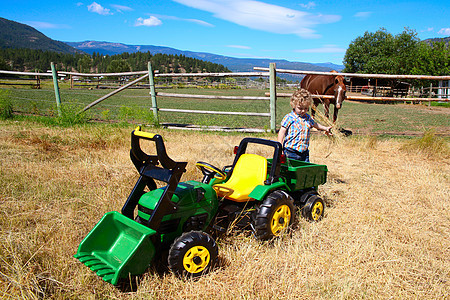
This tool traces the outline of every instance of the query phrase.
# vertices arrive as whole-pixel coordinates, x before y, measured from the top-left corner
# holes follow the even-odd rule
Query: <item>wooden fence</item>
[[[210,114],[236,115],[251,116],[270,117],[270,129],[273,133],[276,129],[276,107],[277,97],[290,97],[292,93],[276,93],[276,73],[330,75],[336,75],[336,73],[328,72],[302,71],[296,70],[276,69],[275,63],[271,63],[269,68],[254,67],[255,72],[215,73],[169,73],[163,74],[153,71],[150,62],[148,65],[148,70],[136,72],[110,73],[96,73],[56,72],[52,62],[52,73],[15,72],[11,71],[0,71],[0,74],[5,74],[44,77],[52,76],[53,80],[58,111],[60,114],[60,100],[58,83],[57,78],[63,76],[71,76],[71,85],[73,88],[73,76],[95,78],[113,76],[141,76],[136,79],[99,98],[85,107],[82,111],[86,111],[101,102],[114,95],[147,79],[152,103],[152,110],[157,123],[159,119],[158,113],[161,111],[187,113]],[[156,92],[155,82],[154,78],[165,78],[163,77],[179,78],[232,77],[269,77],[269,88],[270,92],[265,94],[265,97],[240,96],[223,96],[180,94],[160,92]],[[160,108],[157,104],[157,97],[191,98],[202,99],[245,100],[261,100],[270,102],[269,111],[265,113],[255,112],[240,112],[220,111]],[[450,76],[406,75],[368,74],[342,73],[338,74],[350,77],[373,78],[408,79],[431,80],[450,80]],[[375,97],[347,96],[348,100],[379,101],[440,101],[443,99],[427,97],[406,98],[386,97]],[[327,98],[333,98],[333,96],[325,95],[314,95],[314,97]]]
[[[184,77],[204,78],[207,77],[269,77],[270,81],[275,83],[275,64],[271,64],[268,72],[246,72],[224,73],[170,73],[160,74],[153,71],[149,62],[148,71],[120,73],[98,74],[90,74],[91,77],[106,76],[144,75],[96,100],[85,107],[82,111],[86,111],[101,102],[127,88],[128,88],[145,79],[149,79],[150,94],[152,101],[152,110],[157,123],[159,119],[159,112],[175,112],[186,113],[209,114],[235,115],[248,116],[270,117],[270,128],[273,133],[276,129],[276,88],[275,84],[270,84],[270,92],[268,97],[236,96],[190,95],[192,94],[177,94],[160,92],[156,92],[154,78],[173,77],[171,78]],[[221,111],[199,110],[162,108],[157,106],[157,97],[189,98],[198,99],[212,99],[235,100],[264,100],[270,102],[270,109],[268,113],[250,112],[239,112]],[[89,74],[67,72],[60,72],[66,75],[84,76]]]
[[[444,76],[416,75],[401,75],[379,74],[369,74],[347,73],[339,73],[339,75],[350,77],[368,78],[381,79],[379,78],[396,79],[405,79],[428,80],[450,80],[450,75]],[[430,94],[430,97],[410,97],[406,98],[394,97],[383,97],[353,96],[349,96],[345,97],[349,100],[362,101],[415,101],[419,102],[448,101],[448,99],[442,98],[432,98]],[[336,73],[330,72],[302,71],[296,70],[276,69],[276,73],[302,74],[304,75],[308,74],[317,75],[336,75]],[[331,99],[335,96],[323,95],[313,95],[313,97],[325,99]],[[293,94],[289,93],[277,93],[276,97],[289,97]],[[267,70],[267,68],[258,67],[254,67],[254,70],[258,70],[263,71]]]
[[[10,71],[0,70],[0,74],[6,74],[16,76],[35,76],[40,88],[40,77],[52,77],[54,89],[58,115],[61,116],[61,100],[59,92],[58,79],[58,77],[63,77],[66,75],[62,74],[57,74],[55,67],[53,61],[51,64],[51,72],[46,73],[32,72],[24,72]],[[34,85],[32,84],[26,84],[29,85]],[[23,79],[21,80],[27,80],[25,79],[21,78]],[[17,84],[20,85],[24,85],[22,84]]]

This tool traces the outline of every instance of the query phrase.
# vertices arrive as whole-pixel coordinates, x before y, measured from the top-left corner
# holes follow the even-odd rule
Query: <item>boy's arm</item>
[[[332,126],[327,127],[322,125],[317,122],[314,122],[314,123],[313,127],[319,130],[324,131],[326,132],[324,133],[328,135],[328,136],[332,135],[331,130]]]
[[[283,143],[283,141],[286,134],[286,130],[287,131],[285,127],[281,127],[279,131],[277,141],[281,143],[282,145]]]

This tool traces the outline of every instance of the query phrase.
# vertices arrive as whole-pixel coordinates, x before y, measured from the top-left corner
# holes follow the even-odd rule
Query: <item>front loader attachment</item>
[[[77,252],[74,256],[93,271],[105,281],[114,285],[117,284],[120,278],[127,278],[129,274],[134,275],[142,274],[148,266],[153,258],[155,253],[155,248],[150,238],[156,231],[138,223],[117,212],[113,211],[105,214],[102,218],[80,244]]]

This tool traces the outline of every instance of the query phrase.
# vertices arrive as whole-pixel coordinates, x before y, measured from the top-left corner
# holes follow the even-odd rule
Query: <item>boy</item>
[[[309,151],[310,131],[312,127],[324,131],[328,136],[332,135],[330,131],[332,126],[326,127],[316,122],[312,118],[307,112],[312,103],[312,95],[305,89],[299,89],[293,93],[290,102],[293,111],[285,116],[282,121],[278,136],[278,140],[283,146],[285,154],[288,158],[302,161],[309,162]]]

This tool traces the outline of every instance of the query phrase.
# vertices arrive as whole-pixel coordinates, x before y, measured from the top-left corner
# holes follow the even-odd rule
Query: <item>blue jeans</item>
[[[286,148],[285,147],[284,152],[287,158],[297,160],[306,162],[310,162],[309,159],[309,149],[306,150],[302,152],[300,152],[290,148]]]

